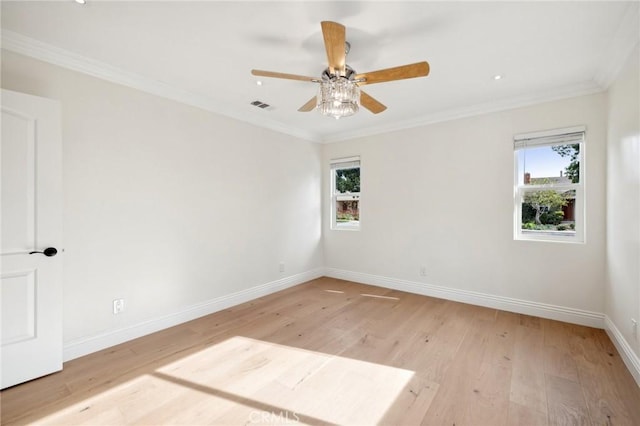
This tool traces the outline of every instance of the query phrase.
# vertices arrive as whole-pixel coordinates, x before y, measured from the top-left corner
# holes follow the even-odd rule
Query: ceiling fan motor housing
[[[334,80],[338,78],[344,78],[351,81],[355,79],[356,73],[354,69],[347,65],[345,65],[344,75],[338,74],[331,74],[330,68],[326,68],[322,74],[322,80],[326,81],[330,81]]]

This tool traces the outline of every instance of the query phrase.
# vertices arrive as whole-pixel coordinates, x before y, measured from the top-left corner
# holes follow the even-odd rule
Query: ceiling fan
[[[370,72],[359,74],[346,63],[346,56],[351,46],[346,40],[346,27],[336,22],[324,21],[321,24],[325,47],[329,66],[323,72],[320,78],[253,69],[251,73],[256,76],[269,77],[312,82],[321,84],[317,94],[297,110],[307,112],[317,108],[322,114],[337,118],[354,115],[361,105],[373,113],[377,114],[384,111],[387,107],[360,89],[361,86],[391,81],[427,76],[429,72],[429,65],[426,61]]]

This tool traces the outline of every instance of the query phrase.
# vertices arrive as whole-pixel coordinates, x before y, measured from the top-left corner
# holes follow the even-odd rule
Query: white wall
[[[603,312],[605,232],[605,96],[598,94],[452,121],[329,145],[323,151],[324,248],[326,267],[401,280],[567,307],[599,313]],[[586,158],[586,244],[519,241],[513,239],[514,134],[569,126],[587,125]],[[329,230],[329,188],[328,163],[331,158],[361,155],[361,230],[356,232]],[[426,278],[419,275],[421,264],[427,268]]]
[[[65,342],[72,342],[153,320],[212,299],[323,267],[461,291],[470,291],[599,313],[605,311],[605,181],[638,192],[638,180],[629,182],[620,165],[629,163],[627,134],[638,135],[638,127],[629,127],[616,110],[630,112],[632,77],[622,77],[611,90],[609,101],[609,151],[618,158],[606,173],[606,95],[592,95],[321,146],[283,135],[4,51],[2,55],[2,87],[63,101],[65,213]],[[587,244],[513,241],[513,134],[583,124],[587,126],[586,171]],[[355,232],[329,230],[328,159],[360,154],[362,161],[362,230]],[[609,263],[607,315],[623,325],[640,301],[631,257],[622,264]],[[626,203],[610,193],[610,214],[620,214],[637,229],[638,211],[627,211]],[[623,239],[609,239],[609,252],[616,260],[628,253]],[[111,299],[125,297],[128,310],[118,317],[111,313]],[[278,262],[286,261],[286,274],[278,273]],[[610,232],[623,233],[621,225],[610,225]],[[418,275],[422,264],[428,269],[426,278]],[[630,238],[637,250],[639,239]]]
[[[319,268],[323,265],[320,214],[320,146],[107,82],[15,54],[2,51],[2,88],[61,100],[63,113],[63,169],[65,217],[64,341],[68,343],[153,320],[215,298]],[[115,317],[110,310],[113,298],[126,298],[126,312]],[[285,261],[286,273],[279,273],[279,261]]]
[[[637,360],[640,356],[640,330],[634,336],[631,320],[633,318],[640,322],[640,53],[637,45],[626,65],[608,92],[608,133],[607,156],[607,254],[606,277],[606,305],[605,312],[635,354]],[[640,369],[640,363],[636,368]]]

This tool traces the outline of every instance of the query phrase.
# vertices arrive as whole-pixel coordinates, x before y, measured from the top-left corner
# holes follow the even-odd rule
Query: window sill
[[[331,230],[336,231],[358,231],[360,230],[360,226],[359,224],[357,225],[335,225],[331,227]]]
[[[584,239],[581,239],[574,235],[568,235],[562,232],[564,231],[546,232],[525,231],[518,233],[514,236],[514,241],[550,242],[555,243],[581,244],[585,243]]]

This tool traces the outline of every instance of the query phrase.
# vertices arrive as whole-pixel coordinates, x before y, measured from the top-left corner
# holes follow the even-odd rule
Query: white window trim
[[[518,134],[514,135],[514,141],[518,142],[519,141],[536,139],[540,139],[549,137],[553,137],[570,134],[577,133],[586,133],[586,126],[575,126],[571,127],[556,129],[541,131]]]
[[[351,168],[357,163],[357,166],[361,169],[362,162],[359,156],[352,156],[354,157],[340,158],[330,160],[330,216],[331,220],[330,229],[340,231],[359,231],[361,226],[362,214],[361,193],[356,193],[340,194],[335,192],[335,174],[333,170]],[[357,224],[338,224],[336,220],[336,204],[338,200],[338,197],[353,197],[359,201],[358,206],[359,219]],[[360,181],[362,186],[362,175],[360,175]]]
[[[586,216],[585,207],[586,203],[585,192],[585,164],[586,126],[575,126],[573,127],[514,135],[514,239],[526,241],[559,242],[578,244],[586,244]],[[519,170],[518,151],[534,146],[551,146],[576,143],[580,144],[579,160],[580,164],[579,175],[579,183],[538,185],[519,185],[519,178],[524,175],[525,170]],[[556,234],[540,231],[530,231],[522,229],[522,214],[521,209],[525,192],[549,189],[561,191],[575,190],[576,196],[574,205],[575,227],[575,232],[574,236]],[[581,140],[575,139],[574,135],[582,133]],[[563,140],[562,135],[572,135]]]

